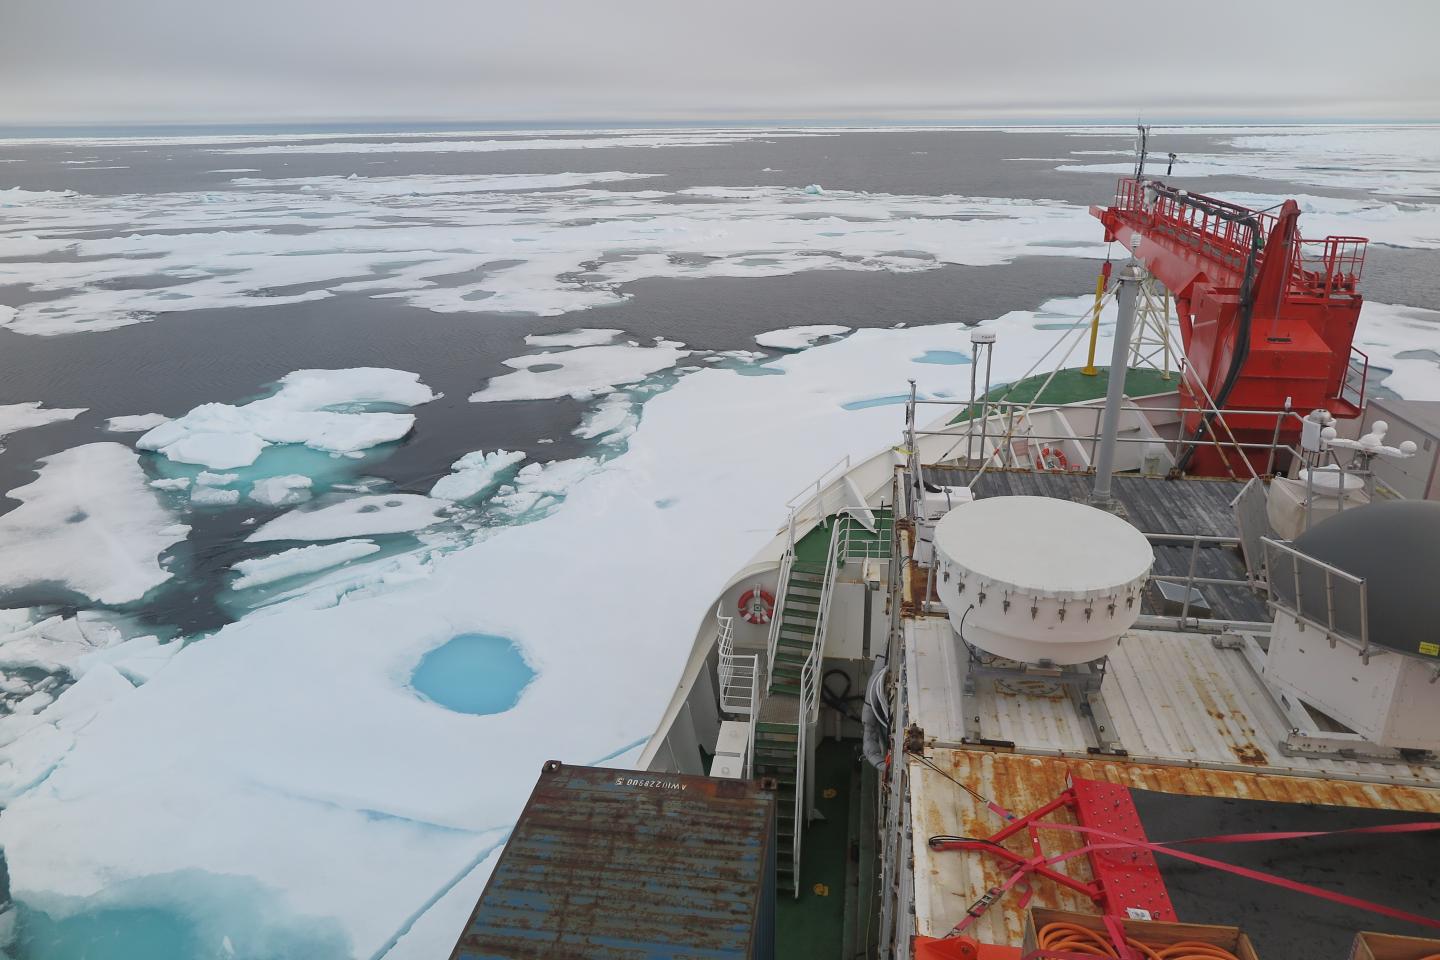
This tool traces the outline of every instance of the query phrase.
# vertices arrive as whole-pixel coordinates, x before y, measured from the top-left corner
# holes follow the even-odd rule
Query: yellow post
[[[1109,265],[1107,262],[1106,270],[1101,273],[1097,279],[1089,342],[1087,364],[1082,368],[1081,373],[1088,376],[1098,376],[1098,370],[1095,365],[1095,357],[1102,300],[1105,289]]]

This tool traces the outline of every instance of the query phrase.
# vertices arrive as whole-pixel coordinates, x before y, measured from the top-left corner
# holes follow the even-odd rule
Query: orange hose
[[[1083,954],[1115,960],[1119,960],[1118,953],[1107,935],[1075,923],[1055,922],[1045,926],[1038,931],[1039,948],[1048,951]],[[1126,944],[1149,960],[1240,960],[1235,954],[1216,945],[1198,941],[1182,941],[1156,948],[1128,936]],[[1440,960],[1439,954],[1422,960]]]

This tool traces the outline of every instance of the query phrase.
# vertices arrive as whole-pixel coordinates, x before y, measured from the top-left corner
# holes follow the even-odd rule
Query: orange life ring
[[[739,615],[747,622],[753,624],[768,624],[773,617],[775,602],[774,596],[762,588],[757,586],[744,593],[740,598],[738,604]]]
[[[1055,469],[1058,464],[1058,469],[1068,471],[1069,467],[1067,455],[1059,448],[1041,447],[1041,469]]]

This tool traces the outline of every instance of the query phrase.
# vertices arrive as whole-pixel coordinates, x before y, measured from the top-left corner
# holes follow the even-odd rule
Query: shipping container
[[[686,958],[772,960],[774,952],[775,897],[775,804],[773,791],[756,782],[567,765],[548,761],[451,956],[453,960],[501,960],[573,958]]]

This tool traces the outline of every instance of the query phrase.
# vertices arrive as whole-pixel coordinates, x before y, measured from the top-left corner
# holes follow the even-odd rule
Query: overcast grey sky
[[[508,0],[0,0],[0,123],[243,122],[362,119],[492,121],[815,118],[820,119],[1135,119],[1363,118],[1440,119],[1440,2],[1429,0],[1208,0],[1186,4],[1068,0],[822,0],[665,0]]]

